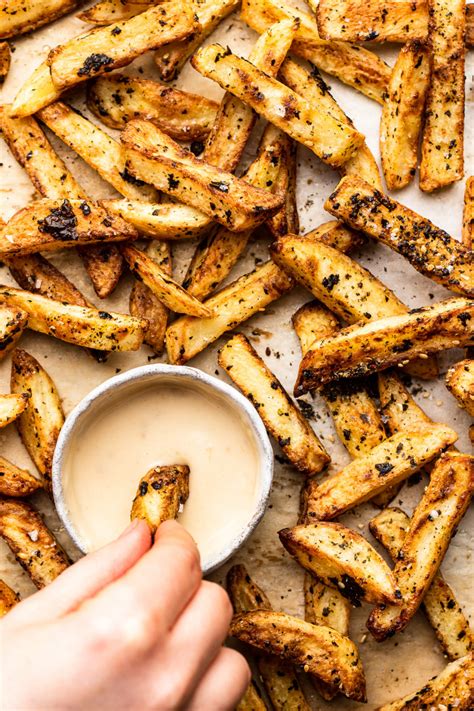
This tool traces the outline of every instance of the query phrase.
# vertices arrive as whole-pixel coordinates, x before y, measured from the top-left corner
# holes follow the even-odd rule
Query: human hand
[[[166,521],[157,531],[153,545],[148,527],[142,520],[135,520],[117,541],[82,559],[68,569],[49,586],[19,604],[1,620],[2,656],[0,667],[3,711],[66,711],[147,710],[225,711],[235,708],[250,681],[250,671],[243,657],[234,650],[222,647],[233,614],[226,592],[216,584],[202,581],[198,550],[189,534],[175,521]]]

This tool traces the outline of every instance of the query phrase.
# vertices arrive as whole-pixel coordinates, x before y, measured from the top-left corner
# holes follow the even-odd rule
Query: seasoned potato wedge
[[[0,618],[5,616],[19,601],[19,595],[12,590],[4,581],[0,579]]]
[[[400,604],[400,595],[393,575],[383,559],[362,535],[338,523],[317,522],[306,525],[301,525],[279,531],[280,540],[286,549],[304,569],[311,573],[320,581],[330,587],[338,589],[343,596],[349,599],[353,606],[359,607],[363,601],[381,604],[385,603]]]
[[[81,82],[131,63],[137,57],[150,50],[187,36],[193,32],[195,25],[192,2],[181,3],[178,7],[174,2],[165,1],[129,19],[115,23],[113,27],[100,27],[78,37],[72,39],[50,51],[47,60],[50,69],[52,82],[57,89],[62,91]]]
[[[217,102],[196,94],[169,87],[164,87],[157,82],[128,76],[121,74],[100,77],[88,87],[87,102],[89,109],[106,125],[115,129],[122,129],[128,121],[138,117],[154,122],[162,130],[176,140],[187,141],[204,139],[208,134],[215,119],[218,107]]]
[[[273,23],[284,18],[297,17],[300,21],[300,26],[292,48],[292,52],[316,65],[322,70],[346,83],[371,98],[382,104],[386,92],[391,70],[388,65],[373,53],[361,47],[355,47],[343,42],[331,42],[321,39],[315,20],[312,16],[287,4],[282,0],[242,0],[242,19],[253,29],[260,33]]]
[[[325,209],[355,229],[359,229],[375,239],[379,240],[406,258],[417,271],[456,292],[474,297],[474,256],[461,243],[449,236],[446,232],[408,208],[373,188],[355,176],[347,176],[341,180],[338,186],[325,203]]]
[[[324,681],[339,688],[342,693],[356,701],[365,701],[365,678],[356,646],[349,638],[326,626],[316,626],[295,617],[282,613],[265,610],[257,610],[235,616],[230,629],[230,634],[238,639],[266,652],[272,654],[302,667],[305,672],[313,674]]]
[[[267,75],[246,60],[235,55],[217,43],[198,50],[192,59],[192,66],[203,75],[216,81],[227,90],[249,105],[258,113],[296,140],[305,145],[325,162],[334,167],[342,165],[353,155],[365,138],[353,128],[336,120],[332,115],[320,110],[317,104],[312,104],[292,90]]]
[[[474,333],[474,302],[458,297],[439,302],[431,306],[415,309],[403,315],[389,317],[367,323],[360,326],[356,324],[343,329],[338,334],[314,342],[302,361],[294,393],[299,396],[312,389],[341,378],[356,377],[382,370],[399,363],[404,365],[415,357],[470,343]]]
[[[310,574],[306,573],[304,580],[305,618],[307,622],[317,625],[325,625],[334,629],[343,635],[348,636],[349,632],[350,611],[351,607],[348,599],[342,596],[339,590],[328,586]]]
[[[0,42],[0,87],[4,82],[9,72],[11,61],[11,53],[10,48],[8,42]]]
[[[39,254],[22,255],[3,260],[8,266],[13,277],[22,289],[61,301],[82,306],[92,306],[89,302],[77,288],[51,263]]]
[[[24,445],[42,477],[45,488],[51,493],[52,460],[57,440],[65,419],[60,397],[55,385],[50,376],[35,358],[25,351],[17,348],[12,355],[11,384],[11,391],[19,395],[24,395],[28,397],[28,406],[19,417],[16,422],[17,428]]]
[[[377,606],[368,618],[367,626],[377,641],[381,641],[399,631],[404,629],[419,607],[444,557],[455,529],[468,507],[474,490],[474,457],[454,452],[442,454],[431,473],[430,481],[411,518],[410,525],[398,555],[394,570],[394,574],[402,595],[403,601],[401,606],[396,607],[392,605]]]
[[[21,497],[28,496],[43,487],[41,481],[36,477],[32,475],[28,471],[19,468],[4,458],[0,456],[0,495],[11,497]]]
[[[121,194],[130,199],[151,201],[157,197],[155,190],[151,187],[136,181],[126,172],[125,159],[121,145],[89,120],[62,102],[56,102],[41,110],[37,115],[40,120],[87,163],[94,169]]]
[[[223,333],[236,327],[293,288],[293,281],[276,266],[273,262],[269,261],[249,273],[244,275],[224,288],[205,302],[206,306],[212,309],[216,315],[209,319],[198,319],[188,316],[177,319],[167,330],[166,341],[168,356],[172,364],[184,364],[220,337]]]
[[[267,707],[256,684],[252,680],[244,695],[236,707],[236,711],[266,711]]]
[[[29,78],[19,89],[14,99],[11,109],[11,116],[14,118],[21,118],[30,116],[42,108],[59,99],[61,95],[61,91],[55,87],[51,77],[50,69],[46,61],[38,65]]]
[[[23,501],[10,499],[0,499],[0,535],[6,542],[12,551],[20,565],[24,568],[37,588],[41,589],[50,583],[62,573],[69,565],[70,561],[39,514],[30,505]]]
[[[100,0],[94,5],[77,15],[81,21],[100,26],[108,25],[121,20],[129,19],[148,9],[152,3],[148,2],[138,3],[140,2],[129,2],[126,0]]]
[[[363,244],[364,238],[361,234],[344,225],[344,223],[335,220],[326,222],[302,236],[309,240],[321,241],[345,253]]]
[[[292,317],[292,325],[298,337],[303,355],[309,350],[313,342],[319,339],[336,333],[340,329],[340,324],[338,320],[331,311],[317,301],[312,301],[306,303],[297,310]]]
[[[185,465],[172,465],[170,466],[158,466],[151,469],[140,481],[137,492],[132,504],[131,515],[131,520],[138,518],[145,520],[153,535],[164,520],[176,519],[181,507],[186,501],[189,495],[189,467]]]
[[[191,35],[183,40],[172,42],[157,50],[155,54],[155,60],[161,80],[166,82],[174,80],[186,62],[207,37],[211,34],[221,21],[237,8],[239,4],[239,0],[197,0],[194,4],[195,13],[200,27]]]
[[[284,155],[280,165],[279,172],[274,187],[275,192],[284,194],[285,200],[282,208],[272,217],[265,223],[275,239],[288,233],[299,233],[299,221],[296,197],[297,154],[296,143],[280,130],[269,124],[274,133],[276,138],[284,144]]]
[[[474,247],[474,176],[469,176],[466,181],[464,197],[462,240],[465,247],[472,250]]]
[[[239,614],[259,609],[271,610],[272,608],[270,601],[262,589],[253,581],[244,565],[238,564],[232,566],[227,573],[226,582],[227,590],[229,594],[235,613]]]
[[[25,394],[13,394],[0,395],[0,428],[6,427],[9,424],[18,418],[28,405],[28,396]]]
[[[142,202],[119,199],[101,200],[100,203],[111,214],[121,217],[132,225],[144,235],[159,240],[177,240],[194,238],[201,235],[209,229],[210,221],[208,217],[193,207],[176,203],[151,204]]]
[[[319,473],[329,462],[330,458],[307,421],[285,391],[282,385],[261,359],[243,334],[236,334],[219,351],[218,362],[232,380],[256,408],[267,429],[275,438],[281,447],[285,455],[297,470],[309,476]]]
[[[144,340],[146,344],[150,346],[157,355],[161,355],[164,349],[166,329],[168,324],[169,311],[146,284],[141,281],[136,281],[131,291],[129,304],[131,316],[146,320],[148,324]],[[172,257],[168,242],[149,242],[145,250],[147,256],[154,261],[161,270],[169,277],[172,273]]]
[[[451,660],[457,659],[469,653],[474,645],[474,636],[468,621],[455,597],[454,593],[439,571],[434,577],[432,582],[423,599],[422,606],[446,655]],[[410,519],[400,508],[387,508],[370,521],[369,526],[371,533],[384,546],[396,564],[398,554],[402,547],[410,526]]]
[[[388,431],[392,434],[399,432],[430,425],[432,421],[418,405],[396,373],[389,371],[384,371],[378,374],[378,384],[381,409]]]
[[[210,218],[235,231],[242,231],[258,224],[277,212],[283,201],[283,196],[272,196],[268,191],[256,188],[242,180],[197,158],[187,149],[182,148],[153,124],[142,120],[134,120],[128,124],[121,136],[127,159],[127,167],[134,176],[149,182],[159,189],[200,210]]]
[[[462,0],[428,0],[429,14],[429,44],[431,52],[431,79],[427,98],[421,146],[420,177],[419,185],[421,190],[428,192],[447,186],[462,178],[464,174],[464,117],[465,95],[465,12],[466,3]]]
[[[412,181],[418,164],[418,143],[424,117],[423,113],[430,81],[430,54],[427,46],[417,41],[410,41],[400,51],[391,76],[387,98],[383,105],[380,128],[380,146],[382,166],[387,187],[390,190],[403,188]]]
[[[118,216],[111,216],[97,203],[81,200],[53,200],[44,198],[33,203],[16,213],[4,227],[0,227],[0,254],[10,257],[44,251],[52,251],[89,244],[136,239],[138,234],[134,228]]]
[[[466,31],[465,36],[466,46],[470,48],[474,47],[474,4],[468,3],[466,6]]]
[[[379,707],[378,711],[417,711],[424,708],[428,709],[457,709],[457,711],[470,711],[472,707],[473,695],[472,690],[474,682],[474,662],[473,655],[469,654],[462,658],[448,664],[441,673],[427,682],[421,689],[399,700]]]
[[[131,270],[139,280],[143,282],[167,308],[175,312],[203,318],[209,318],[213,316],[214,312],[191,295],[170,276],[146,253],[132,246],[125,245],[121,251]]]
[[[74,9],[78,0],[2,0],[0,11],[0,38],[6,38],[13,37],[30,32],[46,24],[50,23]]]
[[[312,486],[307,498],[307,520],[312,521],[317,519],[326,520],[333,519],[363,502],[369,500],[382,491],[406,479],[442,452],[457,440],[457,434],[447,426],[434,423],[429,427],[396,434],[387,439],[366,454],[352,461],[342,470],[330,478]]]
[[[14,348],[22,333],[28,325],[28,313],[13,304],[7,304],[0,296],[0,361],[4,358],[6,354]]]
[[[48,334],[58,339],[84,347],[108,351],[119,351],[138,350],[142,343],[147,324],[144,320],[127,315],[68,304],[10,287],[0,286],[0,299],[10,305],[22,308],[28,315],[28,327],[38,332]]]
[[[474,418],[474,360],[470,359],[465,359],[454,366],[450,368],[446,376],[446,385],[461,406]]]

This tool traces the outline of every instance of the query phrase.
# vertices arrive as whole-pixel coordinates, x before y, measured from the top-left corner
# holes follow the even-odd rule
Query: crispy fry
[[[18,418],[28,405],[28,397],[24,394],[7,394],[5,395],[0,395],[0,428],[6,427],[9,424]]]
[[[320,581],[329,586],[337,589],[357,607],[361,606],[361,600],[381,604],[385,603],[400,604],[400,595],[393,575],[383,559],[362,535],[338,523],[317,522],[307,525],[301,525],[279,531],[280,541],[286,549],[304,569],[311,573]]]
[[[303,355],[309,350],[313,342],[321,338],[337,333],[340,327],[338,319],[327,308],[316,301],[312,301],[303,305],[296,311],[292,317],[292,325],[298,337]]]
[[[12,590],[4,581],[0,579],[0,618],[5,616],[20,600],[19,595]]]
[[[260,33],[273,23],[284,18],[299,17],[300,25],[292,49],[293,53],[313,63],[320,69],[336,77],[379,103],[383,103],[391,71],[388,65],[371,52],[361,47],[354,47],[346,43],[336,42],[329,42],[320,38],[316,22],[312,16],[286,4],[281,0],[244,0],[242,6],[242,19],[253,29]]]
[[[130,268],[133,272],[154,294],[167,308],[178,313],[183,313],[202,318],[209,318],[215,315],[213,311],[192,296],[166,273],[150,256],[135,247],[126,245],[122,249],[122,253]]]
[[[449,369],[446,375],[446,384],[451,393],[457,400],[460,406],[466,410],[468,414],[474,417],[474,360],[470,359],[465,359]]]
[[[261,696],[257,686],[252,680],[243,697],[236,707],[236,711],[266,711],[267,707]]]
[[[164,520],[176,519],[181,507],[186,501],[189,495],[189,467],[185,465],[172,465],[170,466],[158,466],[151,469],[140,481],[136,495],[133,501],[131,512],[131,520],[138,518],[145,520],[153,535]]]
[[[265,223],[275,239],[290,232],[295,233],[299,233],[299,220],[296,199],[296,184],[297,164],[296,143],[280,130],[269,124],[279,141],[282,141],[285,148],[284,157],[280,165],[278,176],[275,182],[274,190],[278,193],[282,192],[285,196],[285,201],[282,208],[272,217]]]
[[[471,251],[474,247],[474,176],[469,176],[466,181],[464,197],[462,236],[462,241],[465,247]]]
[[[4,358],[6,354],[14,348],[22,333],[28,325],[28,316],[27,312],[12,304],[7,304],[4,300],[0,299],[0,362]]]
[[[46,61],[38,65],[29,78],[20,88],[15,97],[11,109],[11,118],[23,118],[31,115],[42,108],[59,99],[61,95],[61,91],[55,87],[51,77],[50,69]]]
[[[473,647],[474,639],[469,623],[456,599],[453,591],[438,570],[433,580],[423,599],[422,606],[444,651],[450,660],[457,659],[469,653]],[[410,526],[410,519],[400,508],[388,508],[381,512],[368,524],[372,535],[384,546],[396,564],[398,554],[402,547]]]
[[[42,484],[40,480],[27,471],[19,468],[4,458],[0,456],[0,495],[11,497],[21,497],[28,496],[42,488]]]
[[[381,409],[383,415],[388,429],[391,434],[416,428],[429,425],[433,422],[418,405],[405,387],[396,373],[389,371],[385,371],[378,374],[378,380],[379,394]]]
[[[168,324],[169,311],[144,282],[136,281],[130,293],[130,312],[132,316],[146,320],[148,324],[144,340],[146,344],[150,346],[157,355],[161,355],[164,349],[166,329]],[[150,242],[145,251],[148,257],[152,259],[166,275],[172,276],[171,250],[167,242]]]
[[[69,566],[70,561],[39,514],[26,502],[18,500],[0,499],[0,536],[6,541],[19,563],[25,570],[38,589],[45,587],[61,574]]]
[[[277,440],[285,455],[297,470],[309,476],[319,473],[328,463],[330,459],[310,425],[290,398],[279,381],[270,371],[243,334],[236,334],[219,351],[218,362],[232,380],[256,408],[267,429]]]
[[[236,327],[258,312],[264,310],[266,306],[293,288],[293,281],[277,267],[273,262],[269,261],[224,288],[205,302],[217,315],[209,319],[198,319],[191,317],[180,317],[168,328],[166,336],[167,351],[170,362],[174,364],[184,364],[220,337],[223,333]]]
[[[71,11],[77,4],[77,0],[2,0],[0,11],[0,37],[4,39],[27,33],[55,20]]]
[[[345,253],[363,244],[364,240],[363,236],[345,225],[341,222],[335,220],[326,222],[314,229],[304,235],[304,239],[316,241],[320,241],[331,246],[340,251]]]
[[[141,233],[151,238],[162,240],[175,240],[188,239],[202,235],[210,227],[210,221],[208,217],[193,207],[176,203],[151,204],[142,202],[119,199],[101,200],[100,203],[108,212],[121,217],[132,225]]]
[[[474,664],[473,655],[469,654],[462,658],[448,664],[441,673],[427,682],[421,689],[399,700],[379,707],[378,711],[417,711],[424,708],[435,709],[456,709],[460,711],[470,711],[473,702]]]
[[[235,616],[230,629],[231,635],[257,648],[273,654],[303,667],[304,671],[313,674],[328,683],[339,687],[340,691],[350,698],[360,701],[365,701],[365,679],[357,648],[351,640],[326,626],[317,626],[286,614],[265,610],[256,610]]]
[[[141,346],[146,328],[146,321],[123,314],[66,304],[58,301],[10,287],[0,286],[0,299],[10,305],[21,308],[28,314],[28,328],[83,347],[109,351],[121,351],[138,350]]]
[[[403,256],[420,272],[453,291],[470,296],[474,296],[474,259],[473,254],[445,232],[426,219],[354,176],[349,176],[342,179],[338,186],[325,203],[325,209],[355,229],[359,229],[374,238],[382,242]]]
[[[11,53],[10,48],[8,42],[0,42],[0,87],[4,82],[9,72],[11,61]]]
[[[239,0],[196,0],[194,6],[200,28],[184,40],[172,42],[157,50],[155,54],[155,60],[161,80],[168,82],[174,80],[186,62],[207,37],[211,34],[221,21],[237,8],[239,4]]]
[[[197,51],[192,60],[193,67],[203,75],[216,81],[222,86],[253,108],[258,113],[296,140],[304,144],[325,162],[334,167],[340,166],[352,156],[363,141],[363,136],[350,126],[342,123],[316,105],[312,104],[276,80],[266,75],[246,60],[239,57],[215,43]]]
[[[433,423],[429,428],[420,428],[393,435],[364,455],[355,459],[333,477],[311,487],[308,493],[307,512],[308,520],[328,520],[333,519],[363,502],[369,500],[382,491],[406,479],[437,456],[457,439],[457,434],[447,426]]]
[[[409,184],[413,178],[418,164],[418,147],[423,118],[423,112],[430,81],[430,55],[426,46],[418,41],[410,41],[400,51],[390,79],[388,95],[382,110],[380,129],[380,146],[382,166],[386,183],[389,190],[400,189]]]
[[[429,44],[431,52],[431,79],[426,102],[425,118],[421,146],[420,177],[419,186],[422,191],[431,192],[461,179],[464,174],[464,117],[465,95],[465,0],[428,0],[429,14]]]
[[[78,14],[77,18],[84,22],[101,26],[108,25],[118,21],[129,19],[149,9],[151,2],[145,2],[141,3],[135,2],[127,2],[127,0],[100,0],[96,4],[84,11]]]
[[[277,212],[283,201],[283,196],[272,196],[268,191],[257,188],[225,171],[219,169],[194,157],[192,153],[186,149],[182,148],[150,122],[135,120],[130,122],[122,133],[122,142],[125,148],[128,168],[132,174],[141,179],[145,178],[159,189],[195,207],[224,226],[235,231],[242,231],[258,224]]]
[[[466,31],[465,36],[466,46],[470,48],[474,47],[474,4],[470,3],[466,5]]]
[[[227,588],[235,613],[239,614],[259,609],[271,610],[272,606],[267,596],[264,592],[251,578],[243,564],[232,565],[228,572],[226,580]]]
[[[432,471],[429,483],[423,494],[422,498],[414,512],[394,569],[394,574],[403,597],[402,605],[396,608],[392,605],[378,606],[374,609],[368,619],[367,626],[377,641],[381,641],[399,631],[404,629],[420,605],[443,559],[454,531],[468,507],[474,490],[474,457],[454,452],[449,452],[442,455]]]
[[[329,587],[307,572],[304,579],[305,613],[305,618],[307,622],[318,625],[326,625],[338,631],[343,635],[348,636],[349,632],[350,604],[348,600],[342,596],[339,590]]]
[[[187,141],[204,139],[210,131],[218,109],[217,102],[196,94],[169,87],[164,87],[157,82],[128,76],[121,74],[100,77],[88,87],[87,102],[89,109],[106,125],[115,129],[122,129],[127,122],[135,118],[142,118],[154,122],[162,130],[176,140]]]

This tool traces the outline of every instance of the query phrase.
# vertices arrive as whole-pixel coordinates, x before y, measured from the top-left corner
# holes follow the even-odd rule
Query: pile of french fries
[[[349,635],[350,607],[372,604],[367,629],[380,642],[404,630],[421,606],[449,662],[443,672],[415,693],[380,709],[474,708],[473,631],[439,567],[474,491],[474,457],[454,448],[459,435],[447,424],[431,422],[404,385],[405,374],[428,380],[439,378],[438,352],[467,347],[466,355],[447,372],[446,385],[461,407],[474,416],[474,338],[473,177],[467,179],[460,241],[386,193],[411,184],[419,166],[419,189],[428,193],[464,178],[464,58],[474,41],[474,12],[460,0],[309,0],[306,13],[283,0],[241,0],[241,19],[259,35],[247,59],[233,47],[202,43],[238,7],[238,0],[128,0],[101,0],[77,16],[93,28],[49,50],[10,104],[0,105],[0,132],[37,191],[37,199],[0,224],[0,258],[19,287],[0,285],[0,358],[11,352],[11,393],[0,396],[0,429],[14,422],[36,469],[35,475],[0,457],[0,534],[39,589],[53,581],[71,562],[28,498],[43,488],[50,495],[52,458],[64,417],[59,390],[40,362],[18,345],[27,328],[82,348],[100,363],[113,351],[137,351],[144,343],[175,366],[186,363],[224,336],[217,363],[254,406],[288,463],[304,476],[299,520],[278,533],[282,545],[304,570],[305,620],[276,611],[242,565],[232,566],[226,582],[236,612],[229,634],[253,648],[258,671],[239,707],[240,711],[309,709],[297,674],[304,671],[325,701],[343,695],[360,703],[366,700],[365,674],[357,646]],[[293,394],[320,393],[352,462],[327,478],[331,457],[303,413],[244,333],[228,334],[299,285],[315,297],[293,315],[293,326],[303,352]],[[372,239],[403,256],[411,267],[455,294],[441,301],[410,310],[386,284],[359,264],[349,253]],[[334,219],[300,235],[296,200],[298,143],[339,174],[340,182],[324,204]],[[153,530],[166,518],[175,518],[188,496],[188,468],[172,465],[151,470],[140,481],[130,516],[146,519]],[[14,0],[0,6],[0,82],[9,74],[9,40],[51,22],[75,9],[75,0],[27,0],[19,13]],[[319,69],[381,104],[380,149],[384,182],[364,137],[331,95]],[[79,253],[98,300],[112,295],[127,268],[134,277],[128,315],[94,305],[43,253],[63,251]],[[48,140],[44,126],[116,190],[117,198],[89,196]],[[170,86],[188,60],[196,71],[225,89],[220,102]],[[337,519],[367,501],[380,508],[369,530],[395,564],[391,567],[372,541]],[[267,261],[232,281],[228,279],[250,243],[265,230],[273,237]],[[405,482],[419,471],[430,478],[411,514],[389,505]],[[173,277],[173,242],[198,238],[183,284]],[[152,50],[160,81],[117,71]],[[264,123],[257,154],[245,171],[238,168],[259,116]],[[367,47],[364,43],[398,42],[402,45],[393,68]],[[70,107],[66,92],[82,83],[91,119]],[[7,614],[19,597],[0,580],[0,615]]]

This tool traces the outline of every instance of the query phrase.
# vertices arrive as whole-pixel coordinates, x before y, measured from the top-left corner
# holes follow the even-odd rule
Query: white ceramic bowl
[[[78,548],[84,552],[85,548],[68,508],[63,487],[63,477],[68,450],[76,431],[85,424],[113,393],[115,399],[122,390],[125,397],[135,385],[139,388],[146,382],[155,383],[172,379],[188,380],[218,395],[239,413],[243,420],[248,426],[254,438],[259,461],[259,469],[257,475],[257,494],[253,510],[249,511],[248,520],[237,535],[231,540],[223,540],[221,550],[211,558],[203,561],[203,573],[207,574],[222,564],[235,553],[251,534],[264,514],[270,491],[273,475],[273,451],[263,423],[255,410],[243,395],[234,388],[199,370],[191,367],[154,364],[133,369],[109,379],[90,392],[72,411],[67,418],[59,436],[54,455],[52,473],[54,501],[59,515],[67,531]]]

